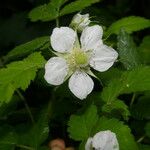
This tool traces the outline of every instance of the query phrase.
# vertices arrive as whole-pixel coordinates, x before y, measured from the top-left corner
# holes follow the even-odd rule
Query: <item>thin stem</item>
[[[139,143],[143,141],[146,136],[144,135],[138,139],[137,142]]]
[[[30,117],[32,123],[34,124],[34,121],[33,116],[29,107],[26,101],[26,100],[19,90],[17,89],[16,91],[20,98],[24,103],[26,109]]]
[[[132,100],[131,98],[130,108],[133,104],[136,96],[136,93],[133,93]]]
[[[56,26],[59,27],[59,17],[57,17],[56,20]]]
[[[17,144],[16,147],[22,148],[28,150],[35,150],[33,148],[23,145]]]

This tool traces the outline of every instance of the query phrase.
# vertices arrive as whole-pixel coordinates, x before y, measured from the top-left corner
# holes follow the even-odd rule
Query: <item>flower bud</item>
[[[86,27],[88,26],[91,21],[89,19],[89,14],[82,15],[79,13],[75,15],[72,20],[70,26],[71,24],[71,27],[79,31],[80,32]]]
[[[86,150],[90,150],[91,148],[91,147],[95,149],[96,150],[100,150],[98,149],[105,150],[119,150],[119,146],[115,133],[112,132],[108,130],[106,131],[102,131],[95,134],[93,138],[89,138],[85,146],[85,148]]]

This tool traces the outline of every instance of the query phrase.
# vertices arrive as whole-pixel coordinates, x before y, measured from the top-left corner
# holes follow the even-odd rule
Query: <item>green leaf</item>
[[[120,78],[121,75],[123,71],[116,68],[112,68],[114,67],[111,68],[108,70],[104,72],[97,72],[95,73],[97,77],[101,80],[104,85],[107,85],[112,79],[116,78]]]
[[[77,0],[73,2],[72,2],[67,5],[60,11],[60,15],[62,16],[66,14],[69,14],[74,12],[79,11],[85,8],[86,7],[88,7],[95,3],[99,2],[101,0]]]
[[[91,131],[93,127],[97,121],[98,119],[97,110],[96,106],[92,105],[86,110],[86,112],[84,114],[79,116],[80,115],[72,115],[70,118],[68,125],[69,127],[68,126],[68,131],[70,135],[71,138],[78,141],[82,141],[86,139],[90,136],[91,132]]]
[[[48,107],[50,106],[46,107],[45,107],[41,112],[37,123],[33,126],[29,132],[28,136],[30,139],[30,146],[35,148],[35,149],[39,148],[42,143],[48,138],[49,129],[48,122],[49,109]]]
[[[128,16],[130,17],[126,17],[119,20],[113,23],[108,29],[106,33],[106,36],[110,36],[109,35],[114,33],[115,34],[119,34],[120,29],[122,28],[126,29],[124,30],[128,32],[126,33],[131,33],[135,31],[137,31],[150,27],[150,20],[148,19],[142,18],[144,17],[132,16]]]
[[[147,136],[150,138],[150,122],[148,122],[145,127],[145,131]]]
[[[138,49],[141,59],[142,62],[146,64],[150,64],[150,41],[149,43],[150,39],[150,36],[148,36],[144,37],[144,38]]]
[[[149,145],[139,144],[139,150],[150,150],[150,146]]]
[[[1,132],[0,137],[0,149],[3,150],[15,150],[15,145],[17,142],[17,138],[18,138],[16,133],[14,132],[10,126],[1,126],[0,129],[0,134]]]
[[[30,11],[29,15],[29,19],[30,17],[31,21],[35,22],[34,21],[42,20],[40,21],[49,21],[55,19],[59,16],[59,10],[62,4],[63,4],[68,0],[51,0],[51,2],[47,4],[41,5],[37,7]]]
[[[130,115],[130,111],[129,113],[128,107],[124,102],[120,100],[117,100],[112,103],[110,104],[104,104],[103,108],[102,106],[102,111],[106,113],[108,113],[112,115],[113,115],[113,113],[116,115],[120,115],[118,116],[122,115],[125,120],[129,120],[128,119]]]
[[[58,17],[58,12],[53,5],[52,6],[50,2],[49,4],[47,4],[41,5],[37,7],[30,11],[29,16],[30,20],[33,22],[40,20],[43,21],[49,21],[54,19]]]
[[[51,105],[47,106],[44,106],[41,111],[39,111],[38,117],[34,124],[31,125],[27,124],[19,125],[16,127],[16,131],[19,137],[20,137],[18,142],[21,145],[26,145],[30,146],[33,150],[42,150],[42,149],[44,150],[44,146],[43,149],[41,146],[45,141],[48,137],[49,131],[49,127],[48,123],[49,119],[49,112],[51,108]]]
[[[132,106],[131,113],[133,117],[139,120],[148,119],[150,119],[150,108],[149,110],[150,106],[150,95],[149,91],[147,92],[145,92],[145,94],[143,96],[139,97],[137,103],[136,103],[133,105]]]
[[[138,148],[133,136],[131,133],[131,131],[129,127],[123,124],[123,122],[118,121],[120,120],[114,119],[115,118],[110,119],[103,117],[101,117],[97,123],[97,124],[94,129],[94,134],[96,134],[98,132],[106,130],[109,130],[115,133],[118,141],[119,143],[120,150],[138,150]]]
[[[60,10],[61,6],[67,2],[69,0],[51,0],[51,2],[47,4],[41,5],[37,7],[30,11],[29,16],[29,17],[31,20],[32,21],[39,21],[37,20],[46,21],[50,21],[57,18],[57,17],[72,13],[78,11],[79,11],[91,5],[100,1],[101,0],[77,0],[73,2],[70,3]]]
[[[36,73],[39,68],[42,68],[45,63],[45,59],[43,57],[39,52],[36,52],[30,55],[22,61],[13,62],[7,65],[7,67],[5,68],[0,69],[0,99],[1,103],[4,102],[8,102],[11,98],[13,94],[15,89],[20,88],[23,90],[25,90],[28,86],[32,80],[34,80]]]
[[[132,38],[129,35],[124,29],[121,29],[119,34],[118,37],[118,44],[117,42],[118,47],[118,51],[120,59],[120,60],[123,64],[126,69],[129,70],[134,68],[138,66],[140,63],[138,56],[138,53],[137,52],[135,43],[134,43]]]
[[[111,80],[107,87],[104,88],[101,94],[101,96],[104,102],[107,102],[105,103],[110,104],[117,99],[117,97],[121,94],[130,93],[139,91],[143,91],[150,90],[150,67],[146,66],[143,66],[139,67],[130,71],[128,71],[124,72],[120,78]]]
[[[49,36],[42,36],[44,37],[40,37],[33,40],[24,44],[20,45],[16,47],[7,54],[4,58],[5,61],[17,58],[18,57],[26,56],[41,48],[48,43],[49,43]]]

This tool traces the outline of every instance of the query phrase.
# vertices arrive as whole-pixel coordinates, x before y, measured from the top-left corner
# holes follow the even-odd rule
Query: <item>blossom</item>
[[[119,146],[115,133],[112,132],[108,130],[104,131],[102,131],[95,134],[93,138],[91,136],[87,141],[87,142],[85,146],[85,150],[90,150],[94,148],[96,150],[119,150]]]
[[[84,27],[87,27],[90,23],[91,22],[89,18],[89,14],[86,14],[82,15],[79,13],[75,15],[72,20],[71,25],[71,26],[79,31],[83,31],[82,30],[86,28]]]
[[[118,54],[114,49],[103,44],[102,40],[102,36],[103,32],[102,27],[98,25],[95,25],[90,27],[86,27],[83,31],[80,38],[80,43],[76,32],[76,31],[68,27],[66,27],[54,28],[54,29],[50,38],[52,48],[53,48],[55,52],[54,52],[57,56],[49,59],[45,66],[45,73],[44,77],[46,81],[50,84],[55,85],[59,85],[63,83],[64,81],[70,77],[69,82],[69,88],[74,95],[80,99],[84,99],[86,98],[88,94],[90,94],[93,89],[94,85],[94,83],[90,76],[88,74],[92,75],[90,68],[91,67],[98,71],[102,72],[108,70],[114,63],[118,56]]]

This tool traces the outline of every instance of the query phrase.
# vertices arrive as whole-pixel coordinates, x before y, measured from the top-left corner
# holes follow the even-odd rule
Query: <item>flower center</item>
[[[88,60],[87,54],[81,50],[75,50],[75,51],[74,55],[73,53],[75,61],[77,65],[83,65],[87,64]]]
[[[88,53],[86,53],[82,50],[78,48],[79,49],[75,48],[74,48],[68,58],[68,62],[71,68],[80,68],[84,67],[88,65],[88,58],[89,58],[87,54]]]

